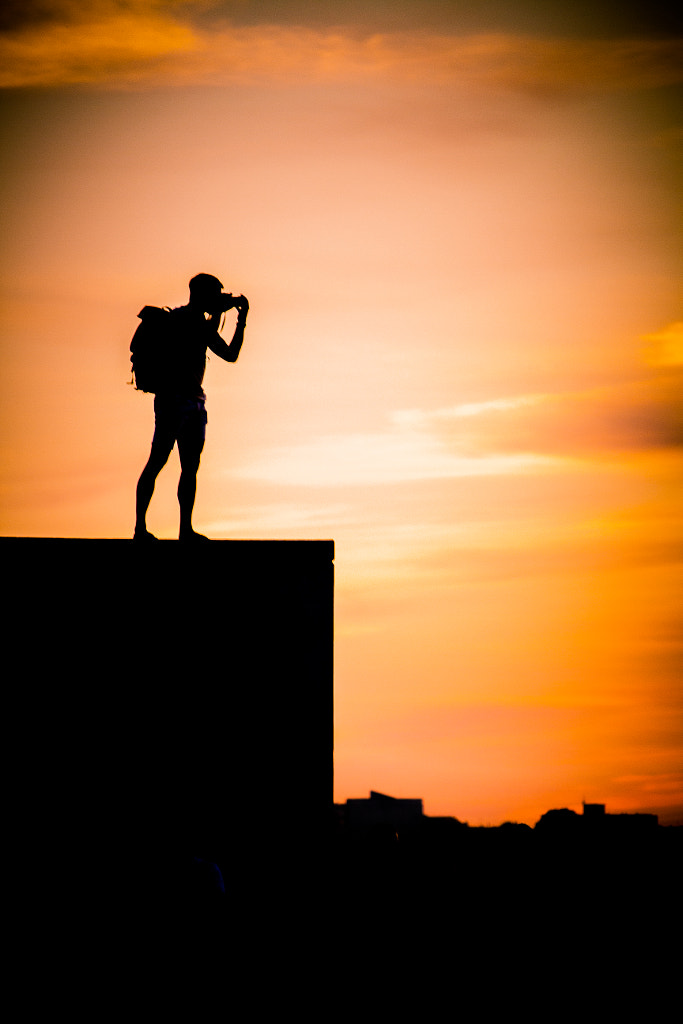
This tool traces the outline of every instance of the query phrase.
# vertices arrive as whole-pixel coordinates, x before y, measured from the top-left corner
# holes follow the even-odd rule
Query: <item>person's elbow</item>
[[[210,350],[218,357],[227,362],[235,362],[239,353],[237,353],[227,345],[223,344],[223,345],[210,346]]]

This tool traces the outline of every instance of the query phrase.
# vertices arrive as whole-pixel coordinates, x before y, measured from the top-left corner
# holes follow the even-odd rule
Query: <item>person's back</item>
[[[205,318],[203,313],[188,305],[173,309],[169,318],[170,324],[167,361],[163,375],[163,381],[156,393],[172,394],[177,396],[198,399],[206,398],[202,387],[206,365],[206,350],[214,335],[218,337],[215,325]]]

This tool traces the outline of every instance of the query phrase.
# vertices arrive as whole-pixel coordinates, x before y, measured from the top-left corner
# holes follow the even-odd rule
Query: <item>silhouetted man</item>
[[[181,467],[178,494],[180,510],[179,540],[204,541],[208,539],[192,529],[192,518],[196,489],[196,477],[204,444],[206,423],[205,396],[202,385],[205,370],[207,349],[229,362],[236,362],[242,345],[249,304],[244,296],[234,297],[223,292],[223,285],[217,278],[207,274],[199,274],[189,282],[190,296],[188,305],[172,310],[170,314],[171,329],[167,345],[162,381],[156,389],[154,405],[155,415],[155,429],[149,459],[137,483],[135,540],[151,541],[157,539],[146,529],[146,515],[154,490],[156,480],[177,441]],[[222,313],[233,306],[238,309],[237,324],[231,341],[228,345],[218,332]]]

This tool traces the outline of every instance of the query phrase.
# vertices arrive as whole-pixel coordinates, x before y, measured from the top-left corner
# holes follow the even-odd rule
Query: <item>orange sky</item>
[[[336,541],[336,800],[377,791],[424,798],[427,814],[453,814],[473,824],[536,820],[548,808],[606,801],[609,810],[655,810],[663,821],[683,821],[681,757],[681,382],[683,375],[678,94],[682,45],[658,5],[557,5],[544,20],[534,3],[255,3],[58,1],[7,6],[0,42],[3,130],[3,535],[129,537],[135,484],[152,438],[152,399],[129,388],[128,343],[143,304],[184,304],[190,275],[207,270],[252,304],[245,347],[235,367],[212,359],[207,372],[209,431],[198,487],[196,526],[216,538],[331,537]],[[159,537],[177,534],[177,459],[160,479],[148,521]]]

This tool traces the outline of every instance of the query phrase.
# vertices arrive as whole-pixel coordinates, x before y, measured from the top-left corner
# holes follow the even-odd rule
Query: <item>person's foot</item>
[[[179,535],[179,540],[185,542],[209,542],[211,539],[191,529],[188,530],[182,530]]]
[[[151,533],[144,528],[140,529],[136,528],[133,536],[133,540],[138,541],[146,542],[153,541],[158,541],[158,539]]]

